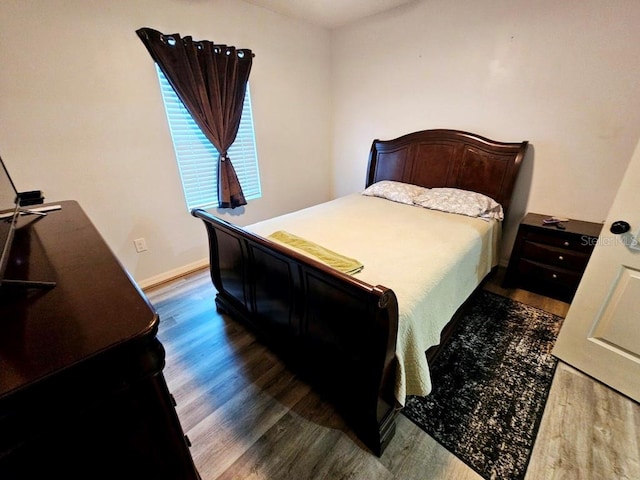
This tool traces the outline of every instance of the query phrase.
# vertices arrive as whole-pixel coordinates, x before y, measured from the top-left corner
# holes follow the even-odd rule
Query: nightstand
[[[602,228],[604,224],[575,220],[562,222],[566,229],[562,230],[553,225],[544,225],[542,220],[552,215],[528,213],[520,224],[503,284],[505,288],[519,287],[567,302],[571,302]]]

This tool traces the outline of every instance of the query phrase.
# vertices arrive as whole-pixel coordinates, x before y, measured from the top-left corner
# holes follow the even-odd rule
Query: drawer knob
[[[561,261],[565,259],[564,258],[561,254],[559,257],[558,255],[558,259]]]
[[[611,233],[618,235],[619,234],[623,234],[629,231],[631,227],[629,223],[625,221],[616,221],[611,224],[611,225],[610,229]]]
[[[568,246],[571,244],[567,241],[565,241],[564,244],[564,246]]]

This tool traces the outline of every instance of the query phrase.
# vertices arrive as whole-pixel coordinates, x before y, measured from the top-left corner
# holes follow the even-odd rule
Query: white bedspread
[[[396,349],[397,365],[395,395],[400,405],[404,405],[406,395],[426,395],[432,390],[425,350],[439,343],[441,330],[496,263],[501,227],[495,220],[490,221],[393,202],[382,198],[352,194],[319,205],[247,226],[246,229],[265,237],[277,230],[285,230],[339,253],[360,260],[365,268],[355,277],[367,283],[391,288],[397,296],[399,307],[399,328]]]

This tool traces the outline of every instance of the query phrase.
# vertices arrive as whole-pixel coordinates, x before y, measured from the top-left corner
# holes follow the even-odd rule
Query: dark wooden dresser
[[[603,224],[574,220],[563,222],[564,230],[559,229],[554,225],[544,225],[542,220],[551,216],[529,212],[520,224],[506,273],[503,286],[509,288],[518,287],[543,294],[567,302],[572,300],[602,228]]]
[[[7,272],[12,279],[56,281],[53,289],[29,289],[7,286],[0,287],[0,478],[4,480],[52,478],[79,479],[195,479],[199,478],[162,372],[165,358],[164,349],[156,337],[159,319],[154,309],[114,256],[87,216],[75,201],[63,201],[61,210],[50,212],[46,217],[22,216],[16,235]]]

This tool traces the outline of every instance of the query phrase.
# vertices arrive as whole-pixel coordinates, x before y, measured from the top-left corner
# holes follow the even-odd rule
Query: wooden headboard
[[[435,129],[415,132],[390,140],[373,140],[370,153],[366,186],[382,180],[392,180],[419,185],[430,188],[441,187],[451,187],[474,191],[487,195],[500,203],[506,212],[509,207],[518,171],[525,154],[528,142],[508,143],[491,140],[478,135],[462,131],[445,129]]]

